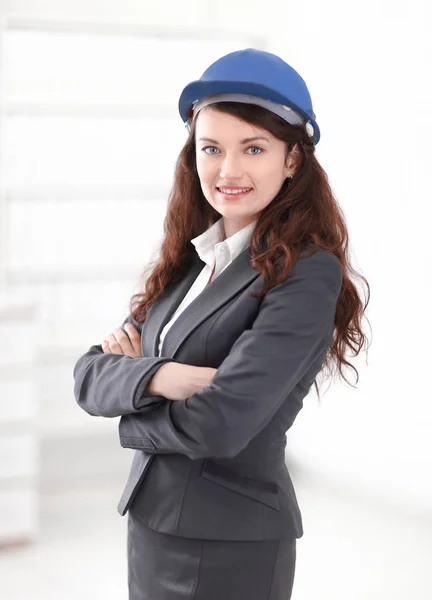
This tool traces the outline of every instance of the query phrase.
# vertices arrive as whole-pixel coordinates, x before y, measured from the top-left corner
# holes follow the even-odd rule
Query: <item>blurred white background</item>
[[[340,0],[297,2],[269,0],[264,4],[241,0],[193,3],[139,0],[0,0],[0,545],[0,586],[2,600],[91,599],[97,594],[109,599],[127,600],[125,520],[115,512],[133,453],[119,447],[116,419],[93,419],[77,407],[73,395],[72,369],[77,357],[123,322],[143,268],[158,247],[175,160],[187,134],[176,108],[181,89],[221,55],[236,49],[254,47],[274,52],[291,64],[307,82],[322,136],[316,150],[349,224],[353,264],[371,283],[371,300],[367,314],[373,330],[367,364],[364,355],[353,362],[361,376],[356,390],[336,381],[324,395],[320,406],[312,392],[288,436],[287,456],[303,515],[305,534],[299,541],[293,600],[407,600],[429,600],[432,596],[432,396],[429,383],[432,291],[431,206],[432,7],[429,1],[371,0],[354,4]]]

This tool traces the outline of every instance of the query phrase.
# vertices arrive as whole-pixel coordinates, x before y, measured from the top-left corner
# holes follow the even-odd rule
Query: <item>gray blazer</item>
[[[197,254],[186,275],[180,282],[170,285],[151,307],[143,325],[128,319],[141,331],[142,357],[136,359],[118,354],[104,354],[100,345],[94,345],[77,360],[73,370],[75,401],[90,415],[119,418],[119,437],[122,447],[136,449],[127,483],[118,506],[121,516],[130,508],[146,524],[157,531],[190,538],[241,540],[286,539],[303,536],[302,518],[291,479],[285,463],[286,433],[293,423],[333,341],[335,308],[342,282],[342,270],[334,256],[321,248],[309,257],[300,257],[287,279],[269,291],[261,302],[249,294],[263,290],[264,280],[252,266],[246,248],[186,309],[168,330],[159,358],[157,351],[159,335],[204,265]],[[182,402],[145,394],[148,382],[159,367],[168,361],[218,368],[209,386]]]

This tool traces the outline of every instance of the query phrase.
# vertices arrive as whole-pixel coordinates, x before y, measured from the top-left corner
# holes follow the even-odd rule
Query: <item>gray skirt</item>
[[[172,536],[152,530],[137,517],[128,512],[128,531],[127,535],[129,600],[238,600],[242,598],[249,600],[289,600],[292,594],[296,557],[296,537],[292,540],[250,541],[227,541],[195,539]]]

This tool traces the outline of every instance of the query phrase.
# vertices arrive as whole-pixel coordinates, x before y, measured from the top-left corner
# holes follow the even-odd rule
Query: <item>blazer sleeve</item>
[[[134,358],[119,354],[104,354],[101,345],[92,345],[89,350],[78,359],[73,369],[75,399],[80,407],[92,416],[115,417],[131,413],[142,413],[153,409],[164,403],[166,399],[160,396],[152,396],[146,393],[146,388],[152,376],[162,364],[174,360],[166,357],[146,357]],[[120,327],[124,330],[125,322],[130,322],[141,332],[142,325],[135,322],[129,315]]]
[[[308,258],[298,260],[289,276],[265,295],[258,314],[251,328],[244,331],[233,345],[230,352],[221,364],[209,385],[184,401],[167,401],[146,415],[132,414],[121,417],[119,424],[120,443],[123,447],[141,449],[151,453],[181,453],[192,459],[212,458],[228,458],[237,455],[269,422],[310,367],[320,356],[323,360],[333,340],[335,309],[342,282],[342,270],[334,256],[320,249]]]

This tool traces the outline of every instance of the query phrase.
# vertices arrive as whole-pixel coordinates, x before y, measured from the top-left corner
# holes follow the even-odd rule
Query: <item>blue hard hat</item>
[[[191,110],[194,104],[206,97],[218,94],[235,93],[255,96],[271,102],[286,106],[300,115],[305,121],[305,125],[311,130],[315,146],[320,138],[320,132],[313,109],[310,94],[305,82],[296,70],[276,55],[269,52],[251,48],[232,52],[218,59],[205,70],[200,79],[190,82],[183,90],[180,96],[178,106],[181,118],[186,124],[191,116]]]

